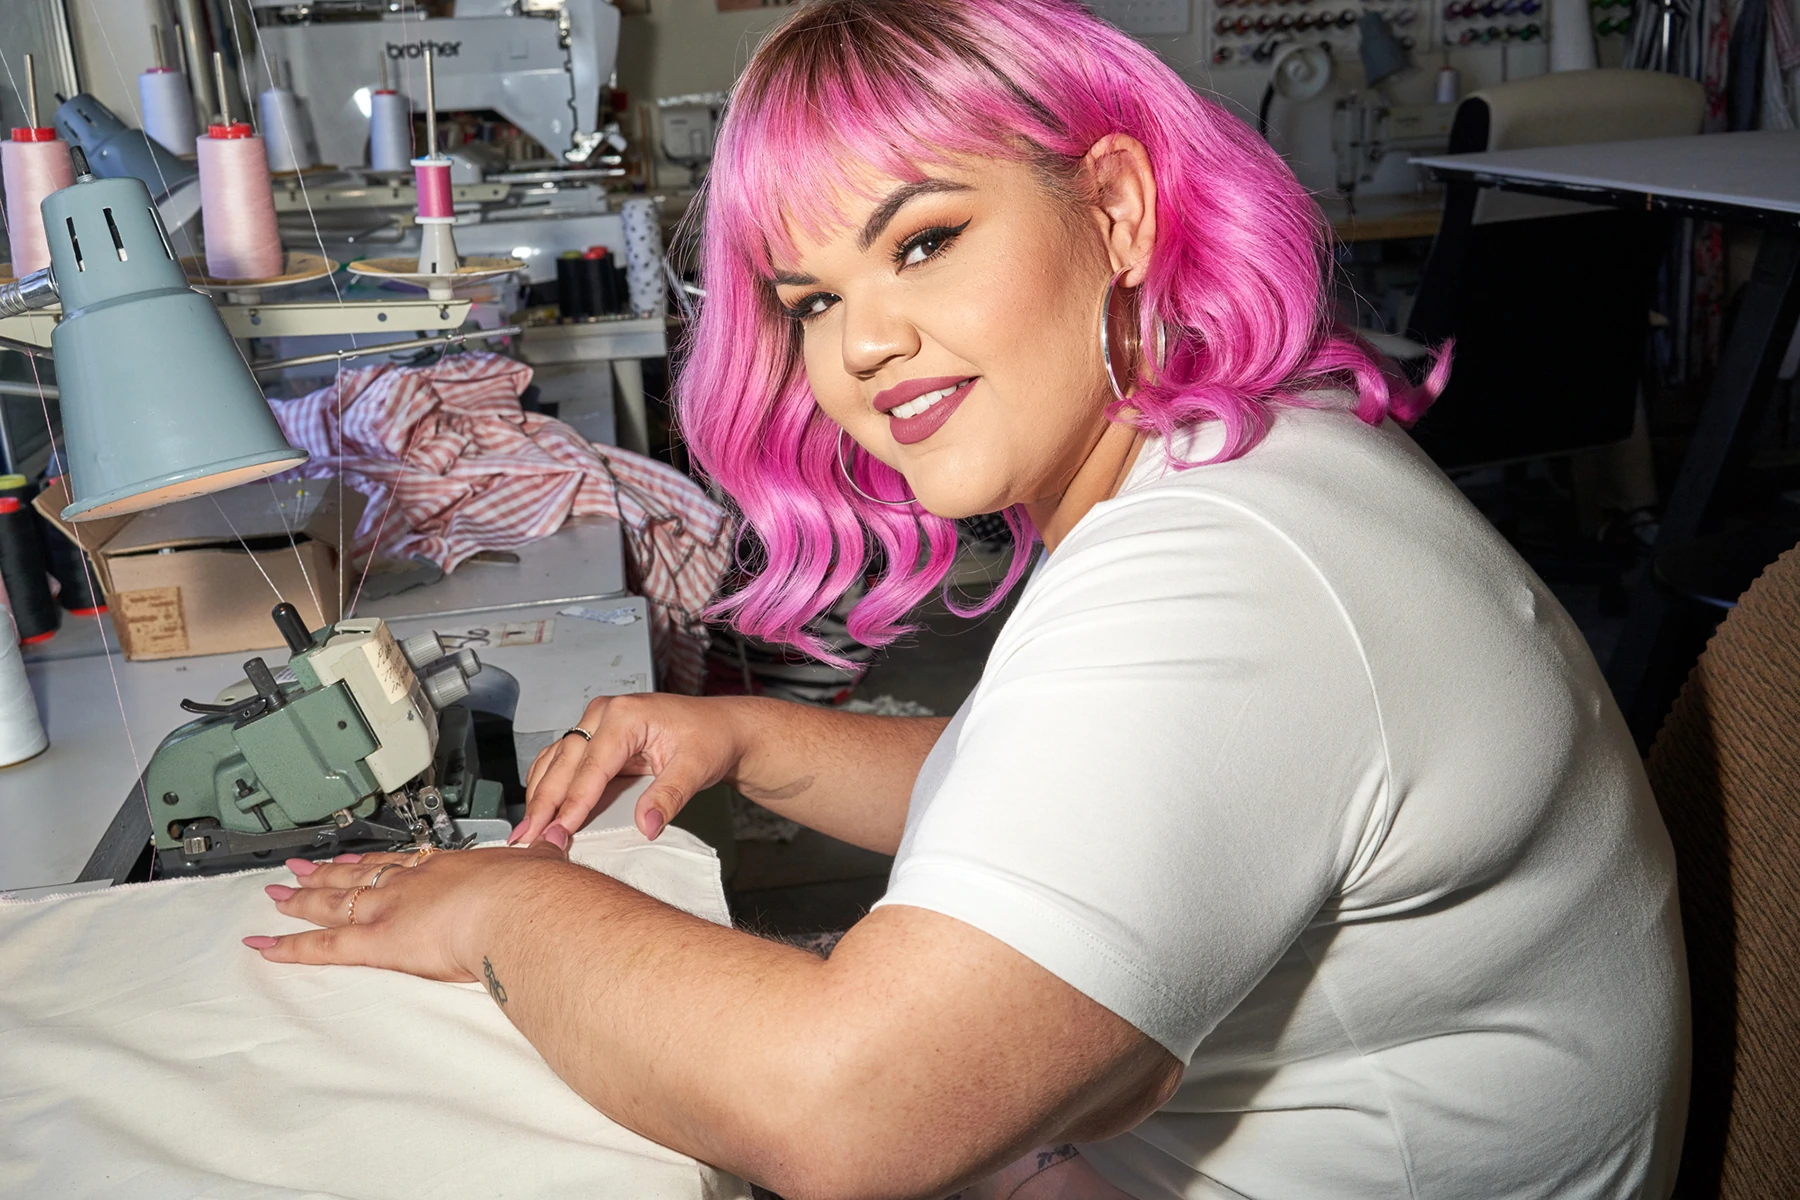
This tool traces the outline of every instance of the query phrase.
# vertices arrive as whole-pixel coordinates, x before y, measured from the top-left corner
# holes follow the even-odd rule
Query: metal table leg
[[[1656,548],[1700,535],[1717,518],[1719,502],[1729,491],[1730,480],[1743,469],[1764,417],[1774,379],[1800,313],[1800,229],[1766,229],[1738,313],[1660,525]],[[1647,748],[1692,664],[1683,652],[1680,601],[1659,589],[1648,569],[1631,596],[1628,617],[1607,669],[1609,681],[1640,748]]]

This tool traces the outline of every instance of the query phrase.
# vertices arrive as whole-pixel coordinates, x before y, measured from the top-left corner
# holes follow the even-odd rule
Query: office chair
[[[1800,546],[1786,552],[1753,583],[1710,640],[1651,747],[1649,775],[1674,845],[1693,1012],[1693,1078],[1686,1138],[1675,1196],[1680,1200],[1734,1200],[1793,1195],[1800,1177],[1800,1092],[1793,1084],[1800,1067],[1800,929],[1794,920],[1793,886],[1800,877],[1800,638]]]
[[[1502,463],[1617,443],[1631,435],[1662,232],[1661,217],[1460,184],[1449,184],[1440,231],[1432,245],[1406,335],[1425,346],[1456,338],[1455,365],[1448,388],[1412,433],[1445,469]],[[1698,134],[1704,111],[1704,90],[1693,80],[1655,72],[1605,69],[1543,75],[1477,91],[1462,101],[1453,118],[1450,154]]]

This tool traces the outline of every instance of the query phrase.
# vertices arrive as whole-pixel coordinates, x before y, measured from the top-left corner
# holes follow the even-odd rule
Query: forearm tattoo
[[[753,800],[760,802],[785,800],[799,796],[811,788],[816,777],[808,775],[784,785],[774,788],[745,790],[744,794]]]
[[[505,987],[500,983],[488,958],[484,956],[483,963],[485,984],[495,1002],[503,1008],[507,1002],[508,996]]]

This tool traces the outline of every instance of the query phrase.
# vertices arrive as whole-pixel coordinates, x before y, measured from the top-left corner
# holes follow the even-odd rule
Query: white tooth
[[[929,392],[891,410],[891,415],[905,419],[909,419],[922,413],[955,391],[958,384]]]

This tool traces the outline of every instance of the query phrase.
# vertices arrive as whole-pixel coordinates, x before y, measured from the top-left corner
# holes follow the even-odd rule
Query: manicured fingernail
[[[506,840],[506,845],[511,846],[516,844],[524,837],[526,826],[522,823],[515,827]]]
[[[332,861],[338,863],[355,863],[360,861],[363,855],[354,853],[345,853],[335,857]]]
[[[256,950],[265,950],[277,946],[278,939],[272,936],[254,935],[242,938],[243,945]]]
[[[653,808],[644,815],[643,826],[645,836],[649,839],[654,840],[664,828],[666,821],[660,810]]]
[[[272,884],[265,887],[266,894],[278,901],[284,901],[293,897],[296,893],[296,889],[284,885]]]
[[[553,823],[544,830],[543,838],[551,843],[561,850],[567,850],[570,840],[569,832],[558,823]]]
[[[318,864],[308,860],[297,858],[289,858],[284,864],[296,877],[306,877],[318,869]]]

